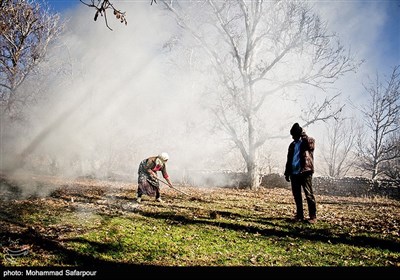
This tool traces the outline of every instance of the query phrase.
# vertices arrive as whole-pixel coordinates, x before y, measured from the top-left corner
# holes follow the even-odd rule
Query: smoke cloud
[[[120,9],[127,12],[128,25],[121,24],[110,14],[107,19],[113,31],[106,28],[103,16],[93,22],[94,10],[82,5],[64,15],[68,20],[65,33],[50,51],[48,60],[41,68],[47,72],[48,80],[42,82],[45,98],[28,109],[29,131],[21,127],[11,139],[17,150],[8,150],[3,156],[2,165],[7,165],[8,159],[19,153],[39,137],[40,141],[30,156],[30,165],[26,168],[71,177],[92,175],[102,177],[120,175],[135,181],[139,162],[146,157],[153,156],[164,151],[169,153],[170,157],[168,169],[173,177],[184,176],[186,170],[219,170],[228,169],[243,171],[245,167],[240,155],[226,139],[226,135],[210,132],[214,122],[205,108],[203,90],[208,83],[206,77],[178,67],[180,62],[171,63],[165,43],[170,41],[178,28],[173,18],[165,15],[161,9],[146,2],[148,1],[119,3]],[[379,68],[379,55],[374,47],[384,26],[386,12],[378,3],[365,5],[352,1],[336,4],[330,1],[315,5],[327,20],[331,29],[337,30],[345,45],[350,45],[352,51],[356,50],[359,59],[371,58],[358,74],[346,77],[338,83],[338,90],[357,104],[363,98],[362,83],[367,75]],[[292,100],[295,93],[285,98],[270,97],[266,104],[275,103],[268,112],[266,122],[272,125],[270,135],[287,135],[287,138],[269,141],[263,149],[263,156],[271,155],[272,159],[270,171],[282,173],[287,147],[291,140],[289,130],[293,122],[299,122],[300,107]],[[322,140],[323,130],[321,124],[307,129],[308,134]],[[320,157],[316,152],[317,169]],[[319,98],[325,98],[324,93],[319,93]]]

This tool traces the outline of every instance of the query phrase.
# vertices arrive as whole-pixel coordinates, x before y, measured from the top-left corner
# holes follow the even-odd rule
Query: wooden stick
[[[156,178],[156,179],[172,188],[179,192],[180,192],[188,196],[192,196],[176,188],[164,181],[158,178]]]

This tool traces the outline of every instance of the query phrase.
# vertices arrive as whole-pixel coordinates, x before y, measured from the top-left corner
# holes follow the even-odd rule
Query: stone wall
[[[369,179],[361,177],[351,177],[339,179],[324,177],[313,177],[313,185],[314,189],[317,194],[326,195],[349,196],[371,196],[378,195],[396,198],[400,198],[400,183],[392,180],[383,180],[373,181]],[[290,183],[286,182],[283,176],[278,174],[271,174],[263,176],[261,186],[268,188],[271,187],[281,187],[290,188]]]
[[[348,178],[336,179],[321,177],[314,177],[314,184],[318,193],[323,194],[328,194],[346,196],[372,196],[376,195],[400,198],[400,188],[399,184],[394,181],[386,180],[373,181],[369,179],[360,177],[354,177]]]

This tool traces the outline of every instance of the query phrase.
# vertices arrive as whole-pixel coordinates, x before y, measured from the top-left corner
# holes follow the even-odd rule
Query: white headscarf
[[[156,163],[158,165],[164,165],[167,160],[169,159],[169,155],[165,152],[163,152],[157,156]]]

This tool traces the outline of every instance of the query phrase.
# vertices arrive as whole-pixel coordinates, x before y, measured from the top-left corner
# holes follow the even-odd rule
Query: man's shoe
[[[156,201],[161,203],[162,202],[164,201],[160,198],[157,198]]]
[[[313,217],[315,218],[312,218],[308,219],[308,223],[313,224],[315,224],[317,222],[317,218]]]

